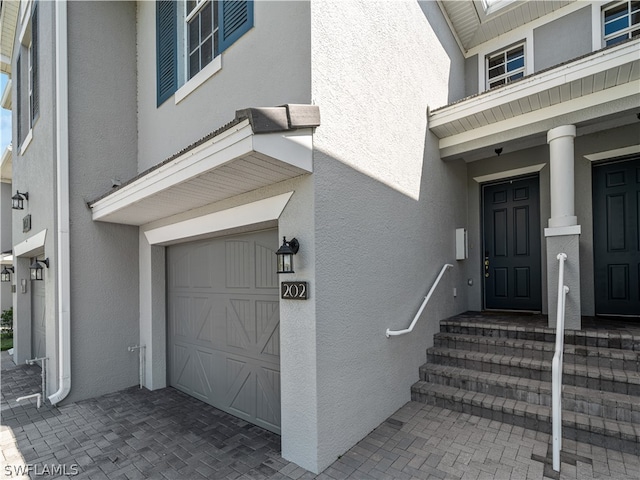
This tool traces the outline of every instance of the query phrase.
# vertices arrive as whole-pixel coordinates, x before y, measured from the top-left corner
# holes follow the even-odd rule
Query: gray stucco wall
[[[534,70],[538,71],[551,67],[591,52],[592,48],[592,30],[591,7],[590,5],[577,11],[559,18],[534,29]]]
[[[471,96],[476,94],[479,92],[478,77],[479,73],[478,72],[479,65],[478,64],[478,55],[475,55],[465,59],[465,96]]]
[[[138,167],[141,172],[160,162],[233,119],[237,109],[255,106],[274,106],[289,103],[311,103],[310,90],[310,40],[309,29],[310,15],[308,2],[254,2],[254,27],[222,54],[222,69],[177,105],[172,96],[160,106],[156,106],[155,2],[138,2],[138,114],[139,146]]]
[[[12,232],[11,183],[0,183],[0,252],[10,251],[12,248]],[[15,275],[12,275],[11,282],[0,282],[0,312],[12,307],[12,299],[11,286],[15,281]],[[0,269],[4,267],[0,266]]]
[[[39,14],[39,76],[39,116],[32,128],[32,140],[23,152],[17,138],[17,115],[28,116],[28,97],[24,94],[27,83],[23,84],[22,105],[18,105],[16,88],[12,88],[12,126],[13,130],[12,189],[29,193],[29,200],[25,202],[24,210],[12,210],[12,246],[17,245],[46,229],[45,247],[24,257],[13,259],[17,269],[14,280],[17,285],[26,280],[26,293],[21,293],[20,286],[15,297],[14,325],[18,327],[14,331],[15,360],[22,362],[31,356],[30,325],[31,317],[31,284],[28,267],[31,263],[30,257],[38,253],[40,258],[51,257],[50,268],[44,271],[46,324],[46,350],[50,359],[47,385],[51,394],[57,386],[56,317],[56,280],[57,264],[55,260],[56,247],[54,229],[55,179],[54,100],[54,59],[53,2],[38,2]],[[17,28],[14,49],[14,69],[18,50],[26,59],[28,50],[19,44],[19,28]],[[23,233],[23,217],[31,214],[31,230]],[[23,139],[27,136],[28,130],[24,130]],[[27,77],[23,75],[23,80],[27,82]],[[28,120],[23,124],[28,126]]]
[[[466,226],[466,168],[463,162],[444,164],[438,156],[437,139],[426,130],[426,107],[439,107],[464,96],[464,60],[435,2],[416,4],[405,2],[324,2],[312,8],[313,98],[321,108],[322,122],[314,137],[314,164],[316,251],[316,289],[315,350],[317,358],[317,404],[308,407],[318,420],[318,453],[306,467],[323,469],[410,399],[410,385],[418,379],[418,366],[425,362],[425,348],[431,345],[439,320],[468,308],[463,284],[465,262],[455,263],[455,227]],[[387,339],[385,330],[407,328],[445,261],[456,265],[447,273],[413,334]],[[297,445],[292,445],[296,439],[283,440],[283,455],[304,457],[302,437]],[[357,29],[343,27],[358,24]],[[459,291],[454,299],[453,287]]]
[[[130,226],[93,222],[86,202],[111,188],[111,178],[129,178],[136,173],[137,134],[136,109],[136,4],[132,2],[68,2],[69,46],[69,92],[70,208],[72,371],[72,388],[68,401],[74,401],[122,389],[138,383],[138,355],[127,351],[127,346],[138,344],[139,338],[138,273],[138,228]]]

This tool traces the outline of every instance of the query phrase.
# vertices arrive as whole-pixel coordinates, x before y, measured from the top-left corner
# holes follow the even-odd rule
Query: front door
[[[483,186],[484,246],[483,268],[484,278],[485,309],[541,311],[541,257],[539,195],[539,177],[527,177]]]
[[[601,165],[593,167],[593,196],[595,291],[595,301],[596,313],[601,314],[628,315],[640,315],[640,158]]]

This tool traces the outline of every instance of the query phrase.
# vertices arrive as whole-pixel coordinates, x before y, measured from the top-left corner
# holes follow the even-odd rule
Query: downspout
[[[57,229],[58,333],[58,390],[48,397],[51,404],[55,405],[61,401],[69,394],[71,387],[70,322],[70,259],[69,236],[69,149],[68,122],[68,49],[67,26],[67,0],[57,0],[55,4],[55,35],[56,93],[56,185]]]

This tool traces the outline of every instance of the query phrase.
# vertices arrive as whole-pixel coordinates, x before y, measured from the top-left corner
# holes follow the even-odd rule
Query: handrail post
[[[557,312],[556,321],[556,334],[555,351],[552,363],[552,412],[553,468],[556,472],[560,472],[560,454],[562,442],[562,402],[561,398],[562,390],[563,353],[565,309],[566,296],[569,291],[569,287],[564,284],[564,265],[567,258],[566,253],[560,253],[556,256],[559,262],[558,287]]]

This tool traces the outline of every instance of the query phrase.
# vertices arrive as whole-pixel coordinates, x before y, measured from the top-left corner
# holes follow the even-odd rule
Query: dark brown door
[[[485,305],[486,309],[521,310],[541,311],[541,257],[540,234],[539,193],[539,177],[529,177],[483,186],[484,242],[484,256],[483,260]]]
[[[597,314],[640,315],[640,157],[630,160],[594,166],[593,171],[593,205],[594,227],[595,305]]]

